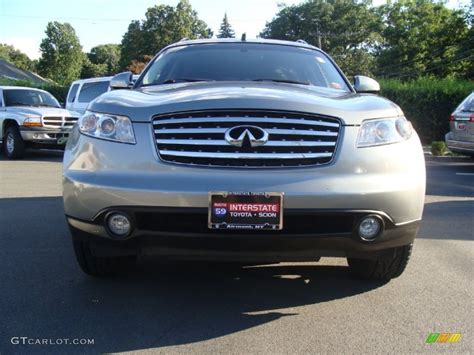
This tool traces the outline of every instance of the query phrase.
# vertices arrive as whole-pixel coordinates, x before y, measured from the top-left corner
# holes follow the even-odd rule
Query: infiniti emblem
[[[269,135],[265,130],[259,127],[255,126],[243,126],[236,126],[231,128],[225,132],[225,140],[230,144],[239,147],[256,147],[261,146],[267,143]]]

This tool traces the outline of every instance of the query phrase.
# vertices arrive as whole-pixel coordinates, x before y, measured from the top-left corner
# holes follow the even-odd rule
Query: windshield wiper
[[[39,107],[50,107],[59,108],[59,107],[55,105],[43,104],[36,104],[32,106]]]
[[[280,79],[265,79],[261,78],[263,79],[254,79],[251,81],[262,82],[267,81],[281,83],[297,84],[302,85],[310,85],[310,83],[308,82],[298,81],[294,80]]]
[[[6,106],[32,106],[34,105],[26,103],[20,102],[10,102],[12,103],[7,103]]]
[[[162,82],[158,83],[159,85],[164,84],[172,84],[182,82],[201,82],[214,81],[209,79],[191,78],[177,78],[175,79],[169,79]]]

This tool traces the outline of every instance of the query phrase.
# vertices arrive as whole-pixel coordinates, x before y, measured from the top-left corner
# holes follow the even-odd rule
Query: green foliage
[[[436,156],[442,156],[446,154],[447,150],[447,146],[445,142],[443,141],[433,141],[431,147],[431,153]]]
[[[0,44],[0,59],[3,59],[11,63],[17,67],[24,70],[31,71],[35,71],[35,63],[24,53],[19,50],[15,49],[13,46],[5,44]]]
[[[69,86],[58,85],[54,83],[50,83],[42,85],[37,84],[37,83],[25,80],[26,81],[21,81],[5,79],[0,79],[0,85],[10,86],[14,86],[29,87],[38,88],[47,91],[53,95],[60,103],[65,103],[69,88]]]
[[[381,20],[377,15],[375,10],[370,7],[370,2],[365,0],[361,1],[343,0],[310,0],[299,5],[287,6],[282,8],[273,20],[268,22],[260,37],[289,40],[303,39],[310,43],[317,45],[321,42],[321,47],[333,57],[348,75],[361,74],[370,75],[373,69],[373,59],[370,53],[371,49],[381,40],[379,34],[382,27]]]
[[[227,13],[225,13],[225,15],[221,24],[219,32],[217,35],[217,38],[235,38],[235,33],[233,29],[228,20]]]
[[[152,56],[164,47],[183,38],[195,39],[198,38],[208,38],[212,37],[212,32],[208,27],[206,23],[198,18],[197,12],[193,10],[188,0],[180,0],[176,7],[165,5],[157,5],[147,9],[144,21],[132,21],[122,39],[121,52],[120,67],[124,68],[128,66],[132,60],[142,60],[146,56]]]
[[[470,81],[450,80],[446,79],[442,80],[431,78],[422,78],[413,81],[403,82],[396,80],[381,80],[381,95],[388,98],[400,106],[408,120],[410,120],[420,136],[421,140],[425,143],[429,143],[436,140],[443,140],[445,135],[449,130],[449,116],[467,95],[474,90],[474,82]]]
[[[91,62],[87,56],[85,56],[82,67],[81,71],[80,78],[89,78],[96,77],[107,76],[108,69],[107,64],[103,63],[104,64],[95,64]]]
[[[84,58],[79,40],[72,26],[68,23],[60,23],[56,22],[49,22],[46,29],[46,37],[42,41],[40,47],[42,54],[38,64],[39,73],[43,76],[61,84],[68,84],[74,80],[78,79],[80,75]]]
[[[460,10],[452,10],[446,7],[444,3],[424,0],[388,2],[377,10],[384,21],[384,28],[382,32],[383,39],[376,53],[378,68],[376,72],[378,76],[393,77],[416,77],[420,75],[433,75],[442,78],[457,76],[461,79],[470,67],[472,71],[472,63],[474,59],[474,43],[471,30],[471,41],[468,37],[469,33],[465,14]]]
[[[120,45],[114,44],[104,44],[93,47],[88,55],[87,54],[90,63],[96,66],[96,71],[101,74],[96,76],[110,76],[115,74],[119,71],[120,51]]]

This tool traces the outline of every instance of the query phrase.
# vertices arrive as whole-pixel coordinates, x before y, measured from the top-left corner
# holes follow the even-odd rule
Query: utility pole
[[[320,24],[319,20],[320,19],[316,20],[317,33],[315,34],[317,34],[318,42],[318,48],[322,49],[322,43],[321,39]]]

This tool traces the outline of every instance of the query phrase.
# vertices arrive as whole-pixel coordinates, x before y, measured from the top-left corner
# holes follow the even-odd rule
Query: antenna
[[[301,39],[299,39],[296,41],[297,43],[306,44],[307,45],[308,44],[305,40]]]
[[[246,33],[243,33],[241,39],[241,41],[246,41]]]
[[[187,41],[190,39],[186,37],[183,37],[182,40],[181,38],[179,42]]]

